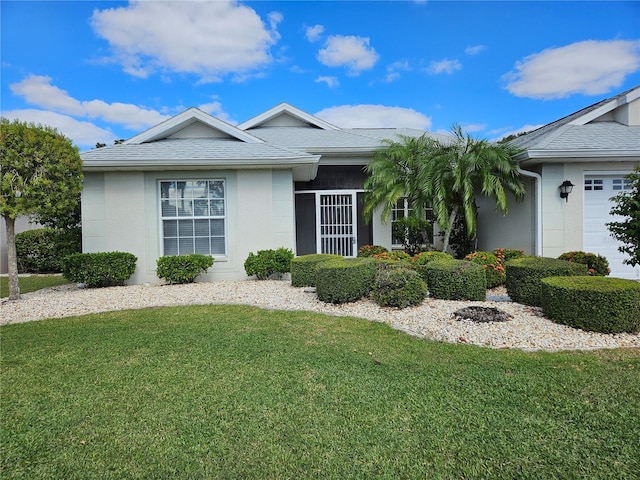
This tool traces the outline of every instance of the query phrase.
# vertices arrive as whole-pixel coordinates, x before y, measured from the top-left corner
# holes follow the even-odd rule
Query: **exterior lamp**
[[[568,202],[568,197],[570,193],[571,193],[574,186],[569,180],[566,180],[559,186],[560,190],[560,197],[565,199],[566,202]]]

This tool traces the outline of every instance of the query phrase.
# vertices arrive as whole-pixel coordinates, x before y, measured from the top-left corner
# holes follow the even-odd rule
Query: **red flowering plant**
[[[357,256],[360,257],[372,257],[378,254],[388,252],[388,250],[384,247],[376,245],[364,245],[359,248]]]
[[[493,288],[504,284],[506,280],[506,274],[504,264],[499,260],[498,256],[490,252],[482,251],[478,251],[469,254],[463,259],[484,266],[487,284],[487,288]]]
[[[588,274],[592,276],[609,276],[610,270],[606,257],[592,253],[577,251],[573,251],[569,252],[565,252],[557,258],[575,263],[579,263],[587,265],[588,269]]]

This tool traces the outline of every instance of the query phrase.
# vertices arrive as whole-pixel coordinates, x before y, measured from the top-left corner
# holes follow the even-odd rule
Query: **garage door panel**
[[[611,276],[634,279],[640,279],[640,266],[634,267],[622,263],[627,256],[618,250],[620,243],[611,236],[606,224],[610,222],[623,221],[624,217],[617,215],[610,215],[610,211],[614,204],[610,199],[625,189],[630,189],[630,184],[620,175],[585,176],[584,189],[583,250],[605,256],[609,263],[611,270]]]

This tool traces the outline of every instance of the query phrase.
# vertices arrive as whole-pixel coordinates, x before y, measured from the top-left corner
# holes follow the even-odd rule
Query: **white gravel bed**
[[[640,334],[604,334],[588,332],[556,324],[545,318],[539,309],[508,301],[465,302],[427,299],[420,306],[403,309],[383,308],[368,300],[338,305],[327,304],[318,300],[315,294],[292,286],[286,281],[255,281],[249,280],[175,285],[141,285],[95,289],[84,289],[66,285],[23,295],[21,300],[17,302],[0,301],[0,325],[118,310],[177,305],[212,304],[242,304],[272,309],[313,311],[332,315],[351,316],[384,323],[415,336],[453,343],[464,343],[496,348],[513,348],[525,350],[583,350],[624,347],[640,347]],[[511,315],[512,319],[506,322],[479,323],[453,318],[453,312],[460,308],[473,305],[495,307]]]

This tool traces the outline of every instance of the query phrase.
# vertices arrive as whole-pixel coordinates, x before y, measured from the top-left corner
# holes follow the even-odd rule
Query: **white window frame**
[[[209,238],[209,252],[204,254],[209,255],[217,259],[226,259],[228,251],[228,239],[227,216],[228,209],[227,198],[227,184],[225,178],[172,178],[158,180],[158,195],[160,248],[162,255],[178,255],[190,253],[191,252],[180,252],[180,239],[192,237],[194,240],[194,252],[197,253],[195,243],[197,238]],[[192,210],[190,214],[184,215],[180,215],[176,206],[176,215],[163,215],[163,208],[163,191],[162,187],[164,183],[172,184],[184,183],[207,182],[206,190],[209,191],[209,184],[213,182],[221,182],[223,190],[222,197],[208,197],[204,198],[200,197],[183,197],[182,200],[193,201],[195,207],[195,200],[206,200],[208,213],[198,215]],[[178,253],[166,253],[165,248],[165,239],[174,237],[165,237],[165,220],[171,221],[190,220],[194,221],[193,235],[187,235],[184,237],[180,237],[179,233],[179,222],[176,237],[177,242],[176,247]],[[197,236],[195,230],[195,220],[223,220],[223,235],[213,235],[210,230],[208,236]],[[212,253],[212,244],[211,239],[223,237],[223,253]],[[212,214],[211,209],[211,200],[222,201],[222,214]]]
[[[407,197],[401,197],[391,211],[391,220],[393,226],[393,222],[399,219],[405,218],[409,216],[413,210],[409,205]],[[404,248],[404,243],[393,243],[395,239],[393,237],[393,229],[392,232],[392,247],[395,249]],[[428,219],[433,216],[428,214],[433,211],[431,207],[425,207],[425,219]],[[403,203],[402,207],[397,206],[400,202],[404,202]],[[397,216],[401,212],[403,216]],[[435,237],[435,230],[434,235]]]

